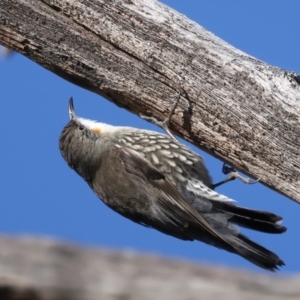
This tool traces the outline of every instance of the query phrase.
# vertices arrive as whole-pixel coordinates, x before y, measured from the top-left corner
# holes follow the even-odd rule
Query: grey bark
[[[152,300],[156,299],[171,300],[202,300],[211,299],[234,300],[259,300],[291,300],[300,299],[300,276],[286,276],[264,275],[220,267],[203,265],[182,261],[177,261],[152,255],[142,255],[132,251],[119,252],[106,249],[89,249],[48,239],[38,239],[30,237],[16,238],[1,237],[0,238],[0,300],[20,299],[25,300],[139,300]]]
[[[129,0],[125,1],[83,0],[0,0],[0,44],[21,53],[60,76],[78,85],[105,97],[116,104],[136,114],[151,117],[158,121],[162,121],[168,113],[179,88],[183,90],[179,105],[172,118],[171,129],[182,137],[254,178],[261,178],[262,183],[298,202],[300,201],[300,125],[300,75],[276,68],[254,58],[236,49],[177,12],[154,0]]]

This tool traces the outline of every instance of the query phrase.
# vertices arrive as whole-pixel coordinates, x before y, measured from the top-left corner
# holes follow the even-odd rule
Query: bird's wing
[[[147,161],[138,153],[134,150],[125,147],[121,147],[114,150],[119,152],[118,156],[124,166],[125,171],[129,174],[138,176],[138,178],[143,180],[142,184],[146,185],[154,194],[156,196],[152,207],[156,216],[156,220],[160,219],[165,227],[169,227],[170,230],[174,231],[174,226],[183,234],[187,235],[191,240],[194,237],[189,235],[195,229],[205,233],[205,235],[218,240],[219,244],[226,243],[227,248],[231,247],[226,240],[223,239],[197,210],[185,199],[162,173]],[[151,224],[150,226],[157,228]]]
[[[160,169],[168,171],[171,170],[175,174],[174,179],[179,185],[181,184],[180,177],[185,182],[185,176],[187,172],[191,178],[201,181],[208,187],[212,187],[212,180],[201,156],[194,152],[183,144],[172,139],[169,136],[150,131],[136,131],[130,132],[130,136],[126,137],[130,140],[130,146],[125,137],[122,141],[125,147],[127,146],[143,154],[143,156],[155,166],[160,166]],[[163,160],[166,164],[161,164]],[[176,160],[176,167],[174,163]]]

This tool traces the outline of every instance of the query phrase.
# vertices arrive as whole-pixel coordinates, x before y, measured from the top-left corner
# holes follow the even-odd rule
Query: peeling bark
[[[261,178],[262,183],[300,203],[300,78],[298,74],[271,66],[236,49],[177,12],[154,0],[105,1],[101,0],[0,0],[0,44],[25,55],[56,74],[84,88],[103,96],[118,105],[136,114],[151,117],[159,121],[166,117],[180,86],[183,90],[180,102],[172,118],[171,129],[179,135],[204,150],[254,178]]]

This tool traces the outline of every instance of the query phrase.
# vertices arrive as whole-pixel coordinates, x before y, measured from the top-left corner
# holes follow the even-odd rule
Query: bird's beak
[[[76,119],[76,115],[74,109],[73,100],[72,96],[69,101],[69,116],[70,120],[72,120]]]

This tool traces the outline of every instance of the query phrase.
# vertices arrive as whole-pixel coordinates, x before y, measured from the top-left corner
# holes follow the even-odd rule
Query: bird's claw
[[[236,178],[247,184],[254,184],[260,181],[262,177],[261,175],[257,180],[256,180],[246,177],[244,177],[237,172],[233,167],[229,166],[224,163],[222,169],[223,174],[227,175],[228,173],[228,177],[224,180],[218,183],[212,185],[213,190],[214,189],[219,186],[225,183],[236,179]]]
[[[174,103],[167,117],[162,123],[162,127],[170,137],[176,141],[178,141],[174,135],[172,133],[169,128],[169,125],[173,114],[178,104],[181,94],[181,89],[179,89],[179,91]]]

